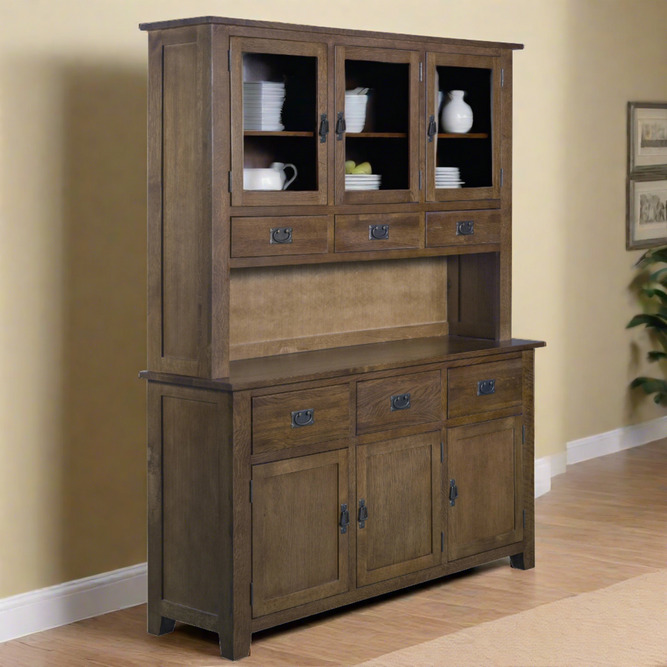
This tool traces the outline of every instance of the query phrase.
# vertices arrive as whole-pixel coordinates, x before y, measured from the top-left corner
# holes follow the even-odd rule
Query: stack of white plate
[[[345,190],[378,190],[380,187],[381,179],[381,175],[373,174],[345,174]]]
[[[243,102],[244,130],[283,131],[284,127],[281,121],[281,114],[285,96],[285,83],[260,81],[256,82],[243,82]]]
[[[455,167],[436,167],[435,180],[436,189],[455,188],[459,188],[465,183],[460,180],[460,175],[459,168]]]
[[[350,132],[355,133],[362,132],[365,124],[366,116],[366,109],[368,97],[366,94],[360,94],[348,91],[345,95],[345,110],[346,132]]]

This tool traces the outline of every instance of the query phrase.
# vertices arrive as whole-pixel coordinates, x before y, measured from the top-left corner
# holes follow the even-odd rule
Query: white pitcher
[[[447,93],[448,100],[443,107],[441,118],[441,126],[445,132],[452,133],[465,133],[469,131],[473,124],[473,114],[472,109],[464,100],[465,91],[461,90],[452,90]]]
[[[292,164],[286,164],[278,162],[274,162],[267,168],[244,168],[243,173],[243,184],[244,190],[285,190],[295,179],[297,175],[297,168]],[[285,171],[289,166],[294,172],[291,178],[288,181]]]

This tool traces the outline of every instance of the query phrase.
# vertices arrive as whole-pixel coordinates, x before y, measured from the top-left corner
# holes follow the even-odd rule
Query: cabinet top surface
[[[503,341],[446,336],[367,344],[234,361],[230,365],[230,376],[226,378],[205,379],[173,375],[150,371],[142,371],[139,376],[148,380],[195,386],[226,391],[241,390],[305,381],[318,380],[384,370],[477,357],[483,357],[526,350],[544,346],[544,342],[539,341],[514,339]]]
[[[427,36],[423,36],[347,29],[263,21],[250,20],[211,16],[196,17],[143,23],[139,23],[140,30],[148,31],[178,28],[185,26],[212,24],[280,30],[290,30],[307,31],[315,33],[355,36],[382,37],[400,38],[404,40],[420,42],[429,41],[451,45],[472,46],[518,50],[523,49],[523,45],[518,43],[495,42]]]

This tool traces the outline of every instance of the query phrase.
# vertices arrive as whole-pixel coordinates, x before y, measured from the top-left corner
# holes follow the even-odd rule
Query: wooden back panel
[[[447,266],[445,257],[316,266],[312,265],[248,270],[241,269],[231,272],[230,359],[240,359],[358,344],[447,334]]]

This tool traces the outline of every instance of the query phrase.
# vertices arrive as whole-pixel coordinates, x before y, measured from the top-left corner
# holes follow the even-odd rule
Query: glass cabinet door
[[[419,56],[418,52],[338,46],[336,50],[335,114],[331,121],[331,131],[335,138],[335,179],[336,203],[410,202],[419,201],[418,147],[419,115]]]
[[[326,80],[327,61],[325,44],[236,37],[231,37],[231,66],[230,81],[231,97],[232,205],[326,204],[327,199],[327,176],[326,172],[328,132]]]
[[[494,57],[441,54],[427,53],[426,138],[427,171],[426,176],[426,197],[428,201],[461,200],[498,198],[500,186],[500,72],[499,59]]]

